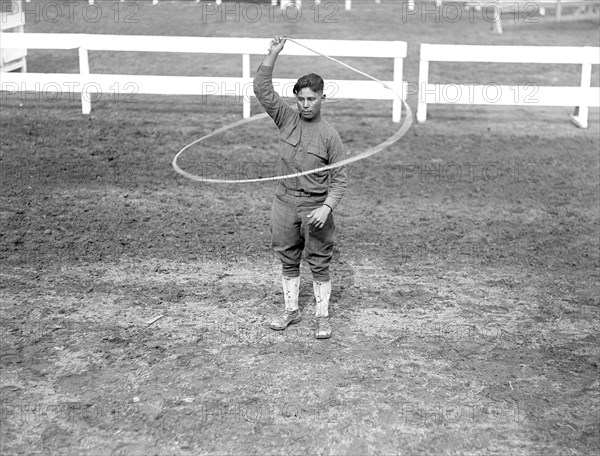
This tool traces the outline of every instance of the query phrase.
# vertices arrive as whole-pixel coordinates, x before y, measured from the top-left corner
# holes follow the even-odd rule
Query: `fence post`
[[[345,9],[346,11],[350,11],[351,9],[351,0],[345,0]]]
[[[79,53],[79,57],[80,73],[82,86],[81,91],[82,113],[85,114],[91,114],[91,95],[84,90],[86,88],[90,71],[89,59],[88,50],[83,48],[79,47],[78,51]]]
[[[562,11],[562,7],[561,0],[557,0],[556,13],[556,21],[559,22],[561,21]]]
[[[243,111],[243,118],[245,119],[250,118],[251,114],[251,106],[249,96],[246,100],[246,89],[245,82],[242,86]],[[244,80],[250,78],[250,54],[242,54],[242,76]]]
[[[417,111],[416,115],[417,119],[417,122],[422,123],[426,121],[427,111],[427,106],[425,98],[426,93],[426,87],[428,83],[428,79],[429,61],[423,59],[424,47],[428,45],[422,43],[420,51],[421,54],[419,66],[419,75],[417,91],[418,97]]]
[[[403,88],[403,58],[399,57],[394,57],[393,82],[393,86],[397,93],[404,97]],[[401,118],[401,102],[398,98],[394,98],[393,103],[393,112],[392,114],[393,118],[393,122],[400,122]]]
[[[570,120],[579,127],[582,128],[588,128],[588,116],[589,106],[576,106]],[[581,85],[582,90],[586,89],[591,87],[591,76],[592,64],[589,62],[582,64]]]

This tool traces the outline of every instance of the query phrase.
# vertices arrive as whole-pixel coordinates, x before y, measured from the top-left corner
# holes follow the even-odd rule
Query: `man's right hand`
[[[283,36],[284,37],[278,36],[271,40],[270,44],[269,53],[273,53],[277,55],[283,50],[287,37]]]

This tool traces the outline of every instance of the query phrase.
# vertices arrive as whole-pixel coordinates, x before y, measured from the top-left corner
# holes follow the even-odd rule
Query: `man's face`
[[[322,101],[326,96],[317,92],[313,92],[310,88],[302,88],[296,95],[298,109],[301,117],[305,120],[311,120],[318,116],[321,110]]]

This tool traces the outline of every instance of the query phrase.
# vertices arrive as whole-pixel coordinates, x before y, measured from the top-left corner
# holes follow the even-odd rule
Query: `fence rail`
[[[576,106],[571,120],[581,128],[587,128],[589,107],[600,107],[600,87],[591,87],[591,65],[600,65],[600,47],[535,46],[494,46],[431,44],[421,44],[419,74],[419,100],[417,108],[417,122],[425,122],[427,114],[427,104],[464,104],[562,106]],[[539,86],[530,84],[505,86],[494,84],[477,85],[461,84],[429,84],[429,65],[430,61],[441,62],[474,62],[580,64],[582,69],[580,85],[571,87],[547,86]]]
[[[38,33],[22,33],[18,34],[3,34],[0,43],[1,49],[46,49],[79,50],[79,74],[51,73],[2,73],[1,90],[6,92],[27,91],[37,91],[43,83],[47,92],[62,91],[66,87],[81,93],[82,111],[85,115],[91,113],[93,93],[114,93],[115,88],[129,84],[136,93],[145,94],[221,96],[235,96],[243,99],[243,118],[250,117],[252,89],[250,55],[265,55],[270,38],[230,38],[121,35]],[[153,76],[91,73],[88,51],[111,51],[228,54],[242,55],[241,77],[219,77]],[[317,49],[324,54],[341,57],[393,58],[393,80],[383,82],[392,87],[405,98],[406,88],[402,80],[403,61],[407,53],[407,43],[402,41],[330,40],[315,40],[307,39],[302,41],[306,46]],[[401,115],[401,101],[391,92],[375,81],[353,80],[326,80],[326,92],[330,98],[345,99],[372,99],[393,101],[393,122],[399,122]],[[296,79],[274,79],[275,90],[283,96],[289,97]],[[312,52],[289,41],[284,51],[284,55],[299,56],[315,56]]]

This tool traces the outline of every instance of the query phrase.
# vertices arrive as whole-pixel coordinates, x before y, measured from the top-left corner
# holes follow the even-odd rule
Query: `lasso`
[[[381,143],[357,155],[329,165],[302,172],[284,175],[233,180],[209,178],[192,174],[183,170],[178,166],[177,161],[180,155],[189,148],[198,143],[215,135],[244,124],[266,117],[268,114],[264,113],[226,125],[202,137],[183,147],[175,156],[172,162],[172,166],[176,172],[189,179],[196,181],[214,183],[246,183],[279,180],[307,175],[343,166],[363,159],[373,155],[381,151],[385,148],[393,144],[403,137],[412,124],[413,118],[412,111],[409,106],[396,91],[394,88],[376,78],[334,58],[323,54],[308,47],[288,37],[287,40],[295,43],[321,56],[331,60],[341,65],[366,77],[382,84],[386,89],[391,90],[398,99],[402,102],[406,112],[405,118],[400,127],[394,134]]]

